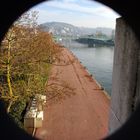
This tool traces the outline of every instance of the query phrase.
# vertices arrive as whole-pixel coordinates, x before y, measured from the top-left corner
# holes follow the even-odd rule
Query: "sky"
[[[44,2],[32,8],[31,10],[35,10],[39,12],[38,22],[39,24],[47,22],[52,22],[52,21],[69,23],[70,24],[81,27],[90,27],[88,28],[102,27],[115,28],[116,18],[120,17],[119,16],[118,14],[108,7],[94,1],[88,0],[51,0],[47,2]]]

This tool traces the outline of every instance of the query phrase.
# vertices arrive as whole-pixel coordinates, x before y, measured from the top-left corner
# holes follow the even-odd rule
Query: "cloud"
[[[56,21],[69,23],[77,26],[92,27],[102,26],[105,27],[110,27],[115,28],[115,19],[120,16],[113,12],[113,10],[107,7],[97,3],[86,0],[80,0],[80,3],[79,0],[54,0],[56,1],[52,1],[46,2],[40,5],[33,8],[33,10],[35,10],[39,11],[39,17],[38,22],[41,23],[53,21]]]
[[[74,2],[74,0],[63,0],[61,1],[51,1],[45,4],[48,6],[54,8],[60,9],[67,10],[75,12],[79,12],[85,14],[96,14],[94,15],[102,16],[108,18],[115,18],[119,16],[120,15],[116,15],[118,14],[116,13],[111,9],[105,6],[99,5],[101,4],[95,4],[99,6],[94,7],[94,6],[92,7],[91,5],[89,6],[84,5]]]

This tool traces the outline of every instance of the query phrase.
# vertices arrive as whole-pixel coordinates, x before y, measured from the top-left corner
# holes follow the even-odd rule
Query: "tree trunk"
[[[11,107],[13,100],[12,102],[13,93],[12,88],[11,81],[10,77],[11,78],[10,70],[10,66],[11,52],[11,45],[9,40],[8,45],[8,52],[7,56],[8,54],[7,67],[7,82],[9,90],[9,95],[11,98],[9,102],[9,104],[7,108],[7,112],[11,111],[10,110],[10,106]]]
[[[7,109],[7,113],[11,112],[10,111],[10,109],[12,105],[13,101],[11,100],[10,99]]]

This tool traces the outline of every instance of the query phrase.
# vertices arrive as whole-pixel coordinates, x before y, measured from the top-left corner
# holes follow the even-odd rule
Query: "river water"
[[[112,73],[113,63],[114,47],[106,47],[106,46],[90,48],[88,46],[79,44],[80,43],[73,44],[75,45],[69,43],[64,45],[71,50],[77,57],[87,69],[95,78],[102,87],[106,90],[109,95],[111,95],[112,83]]]

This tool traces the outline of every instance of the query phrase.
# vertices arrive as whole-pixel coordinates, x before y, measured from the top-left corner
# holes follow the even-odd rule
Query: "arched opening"
[[[96,67],[91,72],[96,73],[97,77],[99,76],[100,82],[106,84],[107,89],[111,92],[111,78],[113,62],[110,67],[106,61],[113,61],[113,48],[114,42],[113,33],[114,29],[106,28],[109,26],[115,26],[114,24],[110,25],[110,21],[114,22],[112,18],[113,13],[106,19],[105,15],[97,15],[100,11],[108,13],[112,11],[95,3],[88,1],[75,2],[73,1],[64,1],[60,2],[56,1],[48,2],[41,6],[33,8],[30,13],[25,13],[10,29],[3,40],[1,48],[1,66],[4,66],[1,70],[1,77],[3,77],[3,81],[1,81],[2,89],[2,97],[5,101],[7,106],[7,111],[18,124],[26,129],[30,132],[37,129],[37,131],[34,135],[40,138],[45,137],[53,137],[46,133],[50,133],[61,139],[66,136],[79,139],[82,137],[87,137],[97,139],[104,137],[108,133],[109,107],[110,102],[108,98],[109,96],[101,85],[98,84],[93,73],[93,79],[89,71],[85,69],[86,65],[82,65],[79,61],[68,49],[74,52],[79,49],[81,53],[81,59],[89,65],[88,69],[92,70],[92,66]],[[40,101],[36,100],[36,95],[40,94],[46,96],[47,106],[40,110]],[[35,124],[31,126],[32,120],[38,118],[37,119],[44,118],[38,123],[42,123],[42,129],[39,129],[40,125]],[[58,20],[62,22],[53,21],[49,23],[50,19],[44,19],[49,16],[53,20]],[[86,21],[88,18],[91,19],[94,18],[94,26],[92,26],[91,21]],[[109,75],[104,74],[104,69],[108,73],[107,68],[110,68]],[[71,25],[74,20],[77,19],[76,25]],[[72,7],[67,10],[68,6],[77,8],[75,11]],[[98,131],[97,135],[92,130]],[[79,128],[79,134],[75,131]],[[102,79],[108,80],[109,84]],[[40,118],[37,116],[35,112],[40,115]],[[50,102],[55,104],[57,105],[50,105]],[[51,120],[55,119],[49,126]],[[65,98],[65,102],[60,100]],[[95,126],[91,124],[97,122]],[[69,130],[65,132],[65,127]],[[47,4],[51,5],[50,7],[45,5]],[[95,10],[91,11],[93,6]],[[52,17],[52,13],[54,16],[56,12],[56,16]],[[112,44],[108,42],[111,39]],[[46,14],[49,10],[50,14]],[[101,23],[105,21],[105,25]],[[87,42],[79,42],[83,40]],[[49,69],[51,69],[51,76],[49,70]],[[39,23],[36,22],[39,18]],[[71,49],[72,46],[76,49]],[[60,5],[57,8],[56,5]],[[100,102],[96,102],[100,99]],[[57,43],[61,44],[58,46]],[[60,45],[63,45],[63,48]]]

